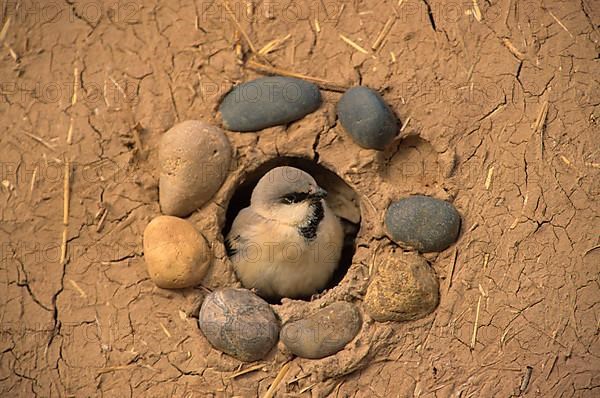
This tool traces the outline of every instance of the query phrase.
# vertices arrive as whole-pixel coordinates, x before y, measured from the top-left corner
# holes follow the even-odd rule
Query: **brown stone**
[[[381,256],[384,260],[379,265],[375,275],[368,288],[364,301],[365,309],[370,316],[377,321],[405,321],[419,319],[429,314],[437,307],[439,300],[439,284],[436,274],[423,257],[413,253],[396,253],[396,255]]]

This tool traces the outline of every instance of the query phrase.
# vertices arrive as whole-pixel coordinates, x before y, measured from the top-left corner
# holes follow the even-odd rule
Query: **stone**
[[[249,362],[261,359],[267,355],[277,343],[280,329],[278,320],[268,303],[248,290],[235,288],[225,288],[213,292],[208,295],[202,304],[199,315],[198,322],[200,329],[211,345],[216,349],[240,360]]]
[[[212,253],[203,235],[188,221],[172,216],[160,216],[153,219],[144,230],[143,242],[144,256],[150,278],[158,287],[170,289],[192,287],[198,285],[205,276],[212,262]]]
[[[194,120],[188,120],[175,125],[162,136],[159,145],[159,165],[160,169],[159,190],[159,201],[163,214],[185,217],[208,202],[220,188],[228,173],[232,155],[232,150],[229,142],[223,131],[219,128],[203,122]]]
[[[218,108],[225,128],[232,131],[247,132],[257,131],[269,127],[291,123],[318,109],[321,103],[321,96],[318,87],[311,83],[295,78],[275,76],[261,78],[241,84],[233,88],[225,97]]]
[[[406,248],[413,248],[421,252],[436,252],[443,251],[457,240],[461,223],[460,215],[452,204],[442,200],[420,195],[415,195],[400,200],[391,204],[386,211],[385,220],[386,229],[396,243]]]
[[[415,253],[403,253],[398,255],[383,256],[383,262],[379,264],[376,272],[368,287],[364,300],[365,311],[375,320],[380,322],[391,321],[406,321],[419,319],[433,312],[439,303],[439,283],[436,275],[425,259]]]
[[[396,117],[379,93],[365,86],[358,86],[350,89],[343,94],[337,105],[337,112],[339,120],[342,126],[359,146],[368,149],[383,150],[395,137],[399,130],[399,123]]]
[[[282,329],[280,339],[292,353],[300,357],[312,359],[317,359],[332,355],[343,349],[357,335],[361,328],[362,322],[360,314],[356,306],[350,303],[339,301],[325,307],[306,318],[286,323]]]

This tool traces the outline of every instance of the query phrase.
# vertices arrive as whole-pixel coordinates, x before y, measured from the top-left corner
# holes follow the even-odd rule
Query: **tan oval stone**
[[[195,286],[200,283],[206,274],[212,262],[212,253],[203,235],[188,221],[173,216],[159,216],[151,221],[145,229],[143,238],[144,256],[150,277],[157,286],[163,288],[182,288]]]
[[[160,140],[159,151],[160,178],[159,183],[159,198],[161,209],[164,214],[182,217],[187,216],[210,200],[218,190],[227,176],[231,160],[232,150],[229,142],[223,131],[219,128],[203,122],[194,120],[188,120],[174,126],[166,132]]]
[[[377,321],[405,321],[419,319],[429,314],[437,307],[439,300],[439,284],[436,274],[423,257],[413,253],[390,253],[380,257],[384,258],[368,288],[364,301],[365,309],[370,316]]]

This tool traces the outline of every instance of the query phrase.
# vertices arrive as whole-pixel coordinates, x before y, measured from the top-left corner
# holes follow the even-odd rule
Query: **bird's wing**
[[[249,207],[241,210],[236,217],[229,232],[225,241],[226,250],[229,257],[233,256],[243,247],[248,243],[246,239],[244,239],[244,232],[246,232],[252,227],[265,220],[250,208]]]

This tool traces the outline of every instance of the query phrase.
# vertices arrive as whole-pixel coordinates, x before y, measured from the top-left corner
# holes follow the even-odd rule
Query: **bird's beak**
[[[319,187],[311,194],[311,197],[317,198],[321,199],[326,197],[328,193],[327,191]]]

